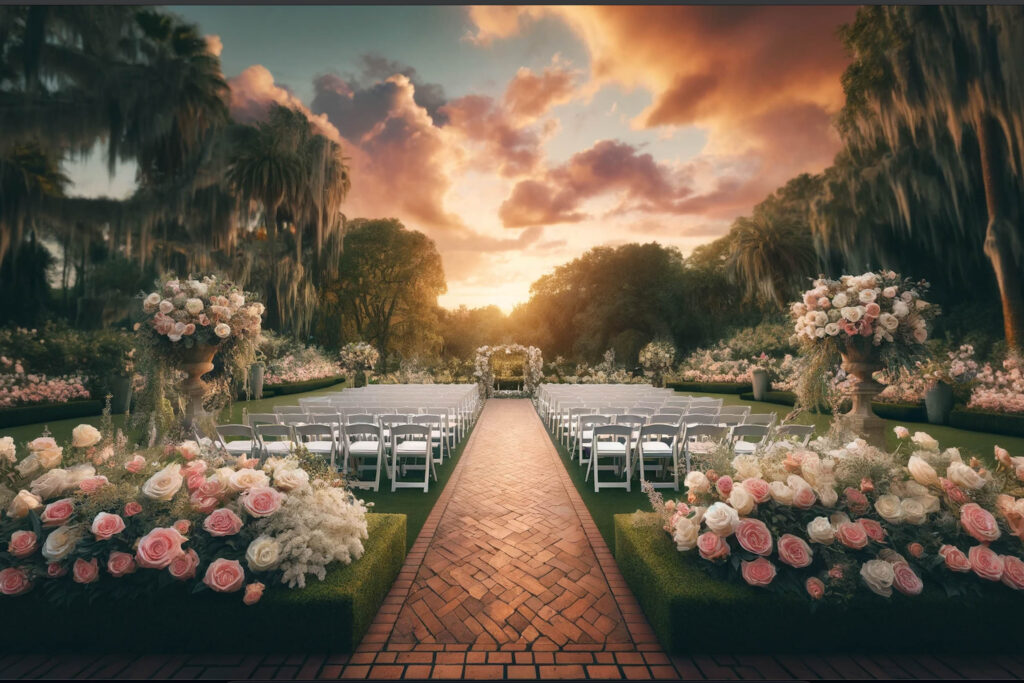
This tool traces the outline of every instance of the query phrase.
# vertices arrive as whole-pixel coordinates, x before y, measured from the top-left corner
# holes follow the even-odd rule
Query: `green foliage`
[[[725,346],[731,349],[736,358],[748,358],[757,359],[762,353],[773,358],[781,358],[787,354],[796,353],[796,346],[793,341],[793,326],[791,322],[785,321],[766,320],[753,327],[744,328],[735,333],[724,342]]]

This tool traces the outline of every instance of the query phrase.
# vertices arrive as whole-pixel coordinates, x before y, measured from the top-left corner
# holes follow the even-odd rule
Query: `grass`
[[[575,462],[570,462],[565,449],[552,438],[552,442],[562,457],[571,479],[582,497],[602,535],[610,548],[615,548],[614,515],[650,509],[646,496],[641,492],[638,480],[634,479],[631,493],[621,489],[603,490],[599,493],[594,491],[592,478],[588,483],[584,481],[584,469]],[[886,420],[887,444],[893,450],[898,443],[892,427],[903,425],[912,432],[925,431],[937,439],[943,448],[954,446],[960,448],[964,454],[976,455],[985,462],[993,465],[993,447],[997,444],[1009,450],[1011,454],[1024,456],[1024,438],[998,435],[962,430],[947,426]],[[737,395],[687,392],[687,395],[704,396],[723,399],[723,405],[750,406],[753,413],[775,412],[780,420],[791,412],[793,408],[776,404],[744,400]],[[808,413],[801,413],[794,422],[801,424],[814,424],[819,433],[827,432],[831,416]],[[668,498],[676,494],[670,489],[659,489]],[[683,496],[682,489],[678,495]]]

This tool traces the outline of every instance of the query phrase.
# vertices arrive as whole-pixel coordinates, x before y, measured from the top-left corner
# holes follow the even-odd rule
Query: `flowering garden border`
[[[477,379],[480,391],[481,397],[486,398],[495,396],[493,367],[491,365],[491,357],[498,352],[525,354],[523,394],[528,397],[533,397],[537,386],[543,377],[543,359],[541,351],[536,347],[517,344],[507,344],[495,346],[482,346],[477,349],[474,364],[474,375]]]

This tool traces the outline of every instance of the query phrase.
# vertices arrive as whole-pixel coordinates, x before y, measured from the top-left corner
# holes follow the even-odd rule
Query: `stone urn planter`
[[[110,387],[111,399],[111,414],[123,414],[129,411],[132,394],[132,378],[128,376],[116,376],[111,381]]]
[[[265,364],[261,362],[257,362],[250,366],[249,371],[249,389],[252,399],[262,399],[263,395],[263,389],[265,373]]]
[[[876,349],[868,343],[868,345],[850,344],[842,353],[842,368],[849,374],[858,380],[853,393],[851,410],[845,416],[851,428],[860,434],[867,442],[885,450],[885,422],[872,411],[872,400],[884,387],[874,379],[872,375],[883,367],[878,360]]]
[[[952,387],[948,384],[939,380],[925,395],[925,403],[928,423],[942,425],[948,423],[949,417],[954,405],[954,397]]]
[[[181,368],[187,376],[181,387],[182,392],[187,398],[187,402],[184,421],[186,427],[191,428],[194,424],[196,413],[202,411],[202,400],[206,391],[206,386],[200,377],[213,370],[213,359],[218,349],[217,345],[197,344],[191,348],[185,350]]]
[[[755,368],[752,372],[752,392],[756,401],[763,401],[769,388],[769,376],[767,371],[761,368]]]

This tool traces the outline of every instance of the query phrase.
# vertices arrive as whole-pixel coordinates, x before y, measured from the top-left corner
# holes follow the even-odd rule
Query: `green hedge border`
[[[655,525],[634,526],[630,513],[615,516],[615,560],[664,648],[671,653],[860,652],[984,651],[1016,652],[1019,648],[1019,616],[1024,605],[1024,597],[1003,586],[995,586],[982,597],[963,603],[950,601],[941,590],[927,585],[921,596],[910,598],[897,594],[889,602],[868,592],[848,606],[822,605],[812,613],[809,601],[736,583],[715,580],[699,568],[696,553],[680,554],[664,531]]]
[[[19,598],[1,598],[0,640],[6,651],[41,651],[49,653],[58,650],[124,652],[220,652],[353,651],[365,635],[403,565],[406,552],[406,515],[368,514],[368,536],[363,557],[349,565],[332,564],[324,581],[311,579],[301,591],[279,587],[269,591],[256,606],[244,606],[240,593],[225,595],[207,592],[189,596],[183,586],[169,585],[150,600],[122,603],[78,602],[67,608],[55,608],[35,591]]]
[[[37,423],[45,423],[59,420],[100,415],[103,411],[104,401],[100,400],[81,400],[60,404],[44,404],[14,407],[0,410],[0,428],[5,428]]]
[[[959,408],[953,410],[950,415],[949,425],[961,429],[1013,436],[1024,436],[1024,415],[1017,415],[964,409]]]
[[[750,383],[732,383],[728,382],[710,383],[688,382],[671,382],[666,384],[667,388],[675,389],[675,391],[731,394],[740,394],[751,391],[752,387]]]
[[[263,391],[263,398],[307,392],[329,387],[345,382],[345,376],[336,376],[303,382],[289,383],[274,385],[265,385]]]

